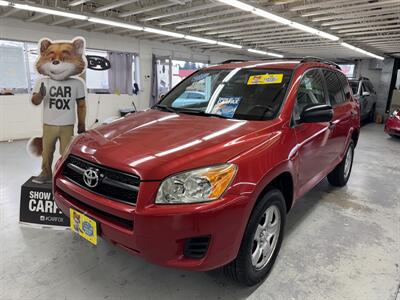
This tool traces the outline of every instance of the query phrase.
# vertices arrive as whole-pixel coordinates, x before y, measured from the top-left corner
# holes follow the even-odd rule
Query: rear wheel
[[[351,140],[348,147],[346,154],[343,159],[336,167],[331,173],[329,173],[327,177],[329,182],[331,185],[340,187],[346,185],[351,173],[354,155],[354,142]]]
[[[286,218],[286,210],[284,197],[278,189],[270,189],[257,204],[252,213],[245,232],[237,258],[224,268],[225,273],[230,277],[243,284],[249,286],[255,285],[267,277],[276,259],[282,243],[284,226]]]

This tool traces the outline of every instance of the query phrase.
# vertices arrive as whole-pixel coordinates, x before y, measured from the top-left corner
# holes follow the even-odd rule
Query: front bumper
[[[112,243],[142,257],[150,262],[164,266],[203,271],[211,270],[226,264],[233,260],[238,252],[251,207],[247,196],[225,194],[220,200],[204,204],[174,205],[154,205],[153,200],[160,182],[142,182],[136,206],[114,201],[90,192],[72,183],[62,176],[58,174],[54,180],[54,197],[59,208],[68,216],[70,207],[86,214],[98,222],[101,236]],[[189,258],[183,255],[185,243],[188,239],[203,236],[210,236],[210,241],[205,256],[199,259]]]
[[[388,134],[395,135],[399,135],[400,137],[400,120],[394,117],[389,117],[391,118],[388,118],[385,124],[385,128],[384,131]]]

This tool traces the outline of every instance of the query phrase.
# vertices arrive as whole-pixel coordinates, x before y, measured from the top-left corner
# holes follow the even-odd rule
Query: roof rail
[[[308,57],[304,57],[300,62],[302,63],[309,62],[317,62],[327,64],[332,66],[338,69],[339,70],[341,70],[340,66],[334,62],[321,58],[317,57],[307,56]]]
[[[220,63],[221,64],[226,64],[235,63],[246,62],[246,60],[232,59],[228,60],[227,60]]]

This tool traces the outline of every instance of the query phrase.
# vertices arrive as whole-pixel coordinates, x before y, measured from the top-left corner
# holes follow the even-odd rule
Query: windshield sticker
[[[273,84],[277,84],[282,83],[283,79],[283,74],[265,74],[263,75],[256,75],[250,76],[248,80],[247,85],[254,85]]]
[[[219,97],[211,112],[213,114],[217,114],[228,118],[232,118],[234,115],[241,101],[242,97]]]
[[[209,73],[203,73],[198,75],[197,75],[193,77],[192,78],[191,80],[192,82],[199,81],[207,77],[208,75],[209,77]]]

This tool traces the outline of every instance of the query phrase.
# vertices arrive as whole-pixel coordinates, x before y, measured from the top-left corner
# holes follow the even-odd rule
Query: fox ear
[[[49,39],[45,38],[40,41],[40,53],[43,54],[49,47],[52,43]]]
[[[85,44],[85,40],[81,37],[78,37],[73,40],[73,45],[75,52],[81,55],[84,53]]]

